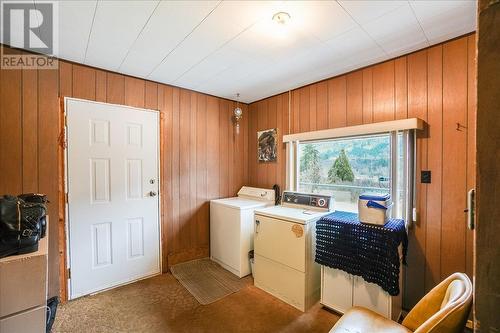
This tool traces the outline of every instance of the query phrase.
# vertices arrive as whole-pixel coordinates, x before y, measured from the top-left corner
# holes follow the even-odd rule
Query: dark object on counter
[[[43,208],[43,214],[40,219],[41,227],[41,232],[40,239],[45,237],[46,233],[46,209],[47,211],[46,204],[49,203],[46,195],[42,194],[30,193],[25,194],[21,194],[17,197],[22,200],[26,203],[25,207],[25,211],[26,215],[32,215],[35,219],[38,214],[42,213],[39,211]],[[29,203],[35,204],[30,206]]]
[[[376,225],[362,224],[355,213],[337,211],[321,218],[316,225],[316,254],[315,261],[320,264],[332,268],[342,270],[350,274],[360,276],[367,282],[375,283],[391,295],[395,296],[399,294],[399,282],[400,260],[398,249],[399,245],[403,245],[403,264],[406,264],[406,259],[408,240],[404,221],[400,219],[390,219],[384,226]]]
[[[47,300],[46,313],[46,333],[50,333],[55,319],[57,309],[59,302],[60,302],[58,297],[53,297]]]
[[[28,194],[26,195],[20,195],[19,197],[7,195],[0,197],[0,258],[6,257],[12,255],[24,254],[34,252],[38,250],[38,241],[45,236],[46,230],[46,196],[37,194]]]
[[[273,187],[273,189],[275,193],[275,205],[280,205],[281,203],[281,193],[280,188],[278,184],[274,184]]]

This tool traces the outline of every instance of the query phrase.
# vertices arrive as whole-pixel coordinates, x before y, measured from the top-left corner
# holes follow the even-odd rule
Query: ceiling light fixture
[[[272,18],[274,22],[275,22],[280,25],[286,25],[291,18],[290,14],[289,14],[285,12],[278,12],[274,14]]]

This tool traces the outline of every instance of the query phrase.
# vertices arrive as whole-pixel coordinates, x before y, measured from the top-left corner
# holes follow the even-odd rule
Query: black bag
[[[30,253],[38,250],[38,243],[41,238],[45,237],[46,229],[46,202],[48,202],[45,195],[35,194],[25,194],[18,197],[7,195],[0,197],[0,258],[12,255]]]
[[[22,206],[22,213],[24,213],[24,218],[30,219],[32,221],[38,219],[40,223],[41,232],[40,235],[40,239],[45,237],[46,233],[46,203],[50,203],[49,202],[45,194],[41,194],[30,193],[26,194],[22,194],[17,197],[22,200],[26,203]]]

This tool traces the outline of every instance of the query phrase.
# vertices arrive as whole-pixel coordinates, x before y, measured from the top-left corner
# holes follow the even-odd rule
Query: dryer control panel
[[[253,187],[243,186],[238,192],[238,197],[247,198],[247,199],[263,201],[269,201],[274,202],[275,200],[275,194],[274,190],[270,189],[257,188]]]
[[[303,206],[305,209],[310,208],[314,208],[329,211],[333,210],[333,197],[325,195],[313,194],[285,191],[283,194],[282,206],[287,206]]]

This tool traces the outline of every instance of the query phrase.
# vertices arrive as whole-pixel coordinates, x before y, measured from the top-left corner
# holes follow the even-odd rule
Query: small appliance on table
[[[276,206],[255,210],[255,225],[254,248],[255,255],[254,282],[255,286],[267,292],[302,311],[306,311],[320,299],[320,266],[314,262],[315,256],[315,224],[318,219],[333,211],[333,198],[328,196],[312,194],[307,194],[284,191],[281,206]]]
[[[254,230],[253,225],[255,209],[273,205],[275,204],[275,191],[271,189],[266,189],[243,186],[239,191],[237,197],[228,198],[213,200],[210,203],[210,244],[211,260],[216,262],[229,271],[241,278],[251,273],[248,257],[249,251],[253,249],[253,238]]]

